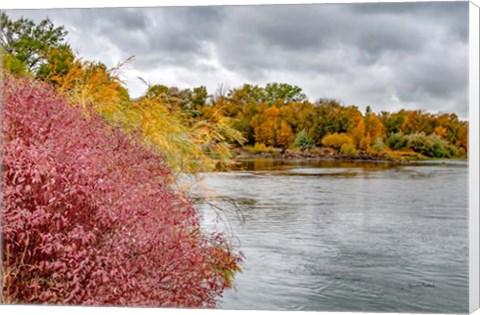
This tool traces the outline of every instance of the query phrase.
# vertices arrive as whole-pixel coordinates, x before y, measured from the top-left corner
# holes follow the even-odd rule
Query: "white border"
[[[469,114],[470,116],[469,127],[469,217],[469,309],[471,313],[479,308],[479,208],[479,126],[479,66],[479,37],[480,33],[479,26],[479,8],[476,4],[470,3],[469,18],[469,61],[470,65],[469,78]]]
[[[479,304],[479,222],[479,142],[480,138],[479,125],[479,12],[480,0],[473,0],[470,4],[470,36],[469,109],[469,242],[469,268],[470,283],[469,307],[471,313],[476,310],[475,315],[480,315]],[[427,0],[359,0],[343,1],[329,0],[325,1],[305,0],[301,1],[285,0],[186,0],[118,0],[114,1],[102,0],[90,0],[76,1],[54,0],[35,1],[31,0],[17,0],[13,1],[2,1],[0,9],[33,9],[62,8],[135,7],[175,6],[214,5],[243,5],[278,4],[329,3],[405,2],[431,2]],[[58,306],[54,307],[42,306],[22,306],[0,305],[0,314],[46,314],[50,315],[63,314],[83,315],[87,312],[92,315],[110,312],[117,314],[165,314],[213,314],[266,314],[261,311],[211,310],[140,308],[81,307],[75,306]],[[299,313],[288,311],[271,311],[267,314],[289,315]],[[333,314],[330,312],[311,312],[317,314]],[[357,314],[355,313],[345,312],[336,314]],[[367,314],[383,314],[381,313],[363,313]],[[448,0],[435,0],[439,1],[450,1]]]
[[[327,0],[323,1],[313,0],[175,0],[118,0],[114,1],[102,0],[90,0],[76,1],[54,0],[35,1],[29,0],[16,0],[0,4],[1,8],[6,9],[29,9],[34,8],[38,9],[59,8],[83,8],[116,7],[143,7],[166,6],[194,6],[217,5],[248,5],[271,4],[300,4],[323,3],[349,3],[402,2],[434,2],[431,0],[342,0]],[[433,0],[436,2],[450,2],[459,0]],[[474,0],[475,3],[480,0]],[[460,1],[467,2],[467,1],[460,0]]]

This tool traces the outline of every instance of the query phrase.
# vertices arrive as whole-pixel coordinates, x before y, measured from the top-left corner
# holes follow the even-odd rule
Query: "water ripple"
[[[468,169],[464,163],[420,163],[414,166],[371,165],[359,163],[270,164],[262,162],[266,168],[259,171],[253,163],[245,171],[205,174],[205,182],[215,196],[234,198],[243,210],[244,222],[240,222],[225,204],[225,213],[231,220],[233,231],[241,243],[241,249],[246,257],[242,272],[234,279],[235,290],[226,291],[220,305],[226,309],[242,309],[411,312],[464,313],[468,311],[468,210],[467,181]],[[214,216],[207,207],[199,205],[206,229]]]

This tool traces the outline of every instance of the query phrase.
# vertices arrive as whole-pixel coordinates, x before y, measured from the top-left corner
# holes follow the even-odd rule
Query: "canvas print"
[[[2,244],[2,304],[27,304],[283,310],[451,313],[468,313],[468,33],[468,2],[424,2],[418,3],[323,4],[14,10],[1,11],[2,85]]]

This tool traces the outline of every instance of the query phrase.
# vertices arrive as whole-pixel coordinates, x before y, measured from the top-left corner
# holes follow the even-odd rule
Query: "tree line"
[[[217,161],[229,161],[232,147],[305,150],[316,148],[328,148],[337,153],[355,156],[361,154],[391,156],[415,153],[422,156],[438,158],[450,158],[465,157],[468,152],[468,122],[460,119],[455,113],[432,113],[419,110],[407,110],[374,112],[369,105],[363,113],[356,105],[343,105],[339,100],[321,99],[311,102],[300,87],[284,83],[270,83],[263,86],[248,84],[234,88],[219,87],[215,93],[209,94],[205,86],[184,89],[160,84],[147,85],[145,93],[140,98],[132,99],[120,78],[121,64],[109,70],[102,62],[84,61],[74,54],[71,47],[66,43],[67,31],[62,27],[56,27],[47,19],[36,24],[27,19],[11,21],[6,14],[2,14],[2,33],[3,61],[5,70],[18,75],[29,75],[53,85],[59,93],[66,95],[73,104],[79,104],[85,109],[93,109],[113,125],[119,126],[128,133],[139,133],[144,141],[162,151],[173,168],[177,171],[195,172],[204,169],[212,169]]]

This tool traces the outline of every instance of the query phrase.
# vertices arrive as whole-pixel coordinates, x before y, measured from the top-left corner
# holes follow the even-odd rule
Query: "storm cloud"
[[[24,16],[38,21],[48,16],[57,25],[64,25],[69,32],[68,39],[70,44],[82,57],[103,62],[111,67],[134,54],[135,60],[124,68],[124,78],[132,95],[139,96],[145,89],[138,76],[153,84],[159,83],[183,88],[205,85],[212,94],[219,85],[238,87],[244,83],[263,84],[270,82],[284,82],[301,86],[311,101],[324,97],[338,99],[347,105],[354,104],[363,109],[370,104],[375,111],[418,108],[434,112],[455,112],[464,118],[468,117],[468,2],[431,2],[426,3],[339,4],[233,6],[141,8],[95,9],[14,10],[6,12],[13,18]]]

